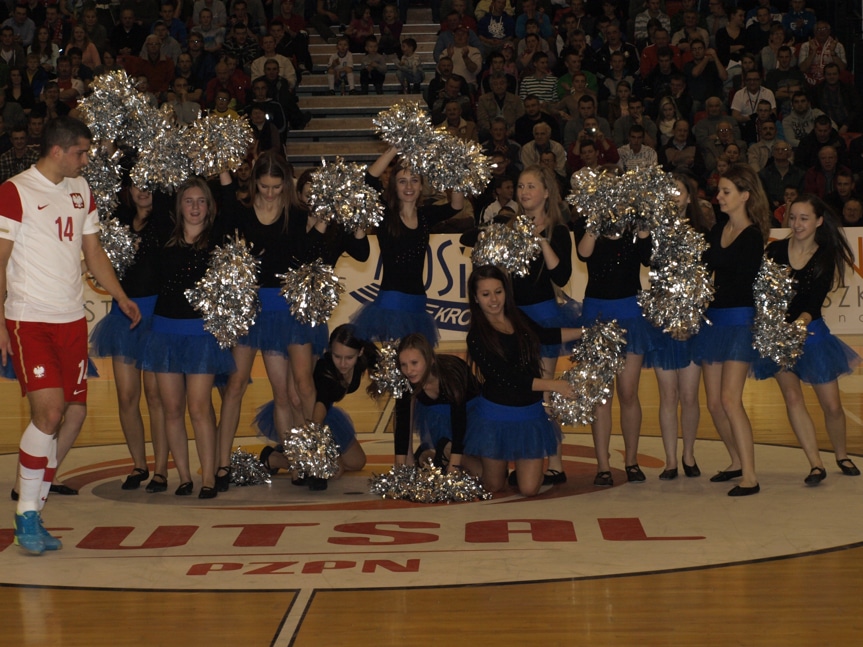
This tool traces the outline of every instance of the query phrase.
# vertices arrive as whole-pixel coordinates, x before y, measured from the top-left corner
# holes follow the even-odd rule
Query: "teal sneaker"
[[[42,537],[45,551],[54,551],[62,549],[62,541],[51,535],[44,527],[40,513],[39,518],[39,523],[40,533]]]
[[[46,549],[39,513],[35,511],[27,511],[23,515],[15,514],[15,526],[14,543],[30,554],[41,555]]]

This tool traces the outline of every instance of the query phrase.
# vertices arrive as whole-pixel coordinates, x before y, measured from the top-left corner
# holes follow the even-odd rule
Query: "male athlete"
[[[62,543],[43,528],[41,514],[57,465],[57,432],[68,408],[76,407],[75,415],[83,419],[86,407],[88,350],[80,261],[82,252],[89,270],[136,326],[141,318],[137,306],[126,296],[100,243],[98,214],[88,184],[80,175],[87,162],[92,136],[85,123],[62,116],[46,124],[37,163],[0,185],[0,294],[6,294],[5,314],[0,311],[0,361],[12,361],[23,393],[28,399],[32,417],[22,436],[19,449],[19,499],[15,521],[15,543],[33,555],[62,548]]]

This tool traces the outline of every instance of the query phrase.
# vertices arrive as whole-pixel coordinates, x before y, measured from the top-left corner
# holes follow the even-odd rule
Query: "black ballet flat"
[[[292,485],[300,487],[307,486],[308,484],[308,477],[300,477],[298,478],[292,478],[291,483]]]
[[[612,475],[610,471],[602,471],[597,473],[593,483],[594,486],[603,487],[609,487],[613,486],[613,480]]]
[[[436,445],[434,455],[432,461],[433,465],[440,468],[445,469],[449,466],[449,460],[446,456],[445,451],[447,445],[451,442],[449,438],[441,438]]]
[[[316,477],[308,477],[304,480],[306,480],[308,487],[310,491],[325,491],[328,487],[328,483],[327,479]]]
[[[543,485],[557,485],[566,483],[567,479],[565,472],[551,469],[547,469],[544,473],[543,478]]]
[[[152,479],[147,485],[145,489],[147,493],[159,493],[167,491],[167,477],[161,474],[154,474]]]
[[[691,466],[683,462],[683,468],[685,476],[690,478],[695,477],[701,477],[701,472],[696,462]]]
[[[659,476],[658,479],[668,481],[676,479],[678,476],[678,468],[665,469]]]
[[[837,465],[840,469],[844,475],[851,476],[858,476],[862,473],[860,471],[850,458],[846,458],[841,460],[837,460]]]
[[[217,497],[218,491],[215,487],[202,486],[201,490],[199,491],[198,498],[201,499],[212,499]]]
[[[66,496],[76,496],[80,493],[78,490],[67,486],[63,484],[54,484],[52,483],[49,489],[50,493]]]
[[[10,493],[10,497],[12,501],[18,501],[20,497],[19,498],[19,493],[13,488]]]
[[[121,489],[126,490],[135,490],[139,488],[142,482],[146,481],[150,475],[149,470],[145,468],[134,468],[132,473],[126,477],[125,481],[121,484]]]
[[[193,492],[193,482],[185,482],[180,484],[180,485],[175,492],[175,496],[190,496]]]
[[[267,445],[263,448],[259,456],[259,461],[263,464],[264,468],[268,471],[270,475],[275,475],[279,472],[279,468],[271,468],[269,464],[269,459],[272,453],[277,451],[276,447]]]
[[[735,478],[738,478],[742,476],[742,469],[738,469],[736,470],[732,470],[720,471],[716,474],[710,478],[710,482],[726,482]]]
[[[218,468],[215,480],[215,487],[218,492],[224,492],[228,491],[230,484],[232,472],[232,466],[223,466]],[[226,473],[222,475],[217,474],[222,471]]]
[[[749,487],[737,485],[728,492],[728,496],[733,497],[740,497],[754,495],[760,492],[760,484],[755,484],[757,485]]]
[[[646,481],[646,477],[638,465],[634,463],[634,465],[625,466],[625,470],[627,477],[628,482],[634,483],[638,483]]]
[[[809,486],[817,486],[826,478],[827,474],[825,469],[821,467],[813,467],[810,472],[804,480],[804,483]]]

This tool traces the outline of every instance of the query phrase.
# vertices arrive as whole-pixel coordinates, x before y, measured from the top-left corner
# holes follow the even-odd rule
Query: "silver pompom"
[[[271,484],[271,476],[269,471],[259,460],[257,455],[242,451],[242,447],[239,447],[232,452],[230,459],[231,475],[231,483],[237,486],[249,486],[267,484]]]
[[[428,114],[417,101],[401,100],[396,103],[386,110],[381,111],[372,120],[381,139],[399,150],[403,157],[410,159],[417,159],[422,157],[424,152],[430,147],[435,139],[434,127]]]
[[[290,430],[283,442],[285,456],[292,470],[296,470],[301,478],[309,476],[319,478],[328,479],[339,474],[339,451],[328,425],[312,423],[307,424]]]
[[[280,293],[290,305],[291,314],[302,324],[325,325],[337,306],[344,289],[332,266],[325,264],[320,258],[313,263],[303,265],[298,268],[276,276],[283,279]]]
[[[534,232],[534,224],[528,216],[522,214],[517,216],[511,227],[505,224],[493,223],[481,231],[472,252],[471,260],[474,267],[485,265],[495,265],[503,268],[513,274],[520,276],[528,276],[530,262],[541,254],[539,238]]]
[[[593,326],[584,330],[584,334],[571,355],[572,367],[564,372],[562,377],[570,383],[578,397],[572,400],[557,393],[552,393],[548,408],[550,416],[565,426],[584,426],[593,422],[596,405],[603,404],[611,397],[615,376],[622,371],[625,365],[626,333],[615,321],[597,323]]]
[[[377,366],[370,371],[370,377],[378,394],[390,393],[395,398],[399,398],[406,394],[410,394],[412,390],[409,382],[400,369],[397,350],[398,342],[384,342],[379,350],[379,360]]]
[[[183,135],[184,145],[183,150],[190,160],[192,173],[206,177],[237,169],[242,163],[254,142],[254,134],[250,125],[245,119],[209,115],[195,120]]]
[[[800,321],[786,322],[788,308],[795,293],[789,267],[765,257],[753,286],[753,290],[756,306],[753,327],[753,346],[763,358],[769,358],[782,369],[787,370],[792,369],[803,352],[803,346],[808,335],[806,327]]]
[[[93,195],[101,218],[105,218],[119,206],[118,196],[122,187],[122,171],[120,165],[123,153],[120,149],[110,153],[105,146],[93,145],[89,152],[89,162],[82,172],[87,181]]]
[[[324,161],[323,166],[313,173],[310,187],[309,206],[315,217],[326,222],[341,224],[346,231],[366,230],[378,226],[383,219],[383,208],[379,193],[365,182],[366,167],[355,163],[347,163],[337,157],[335,162],[328,163]]]
[[[146,143],[155,139],[162,125],[160,113],[148,103],[145,95],[137,90],[133,81],[124,70],[117,70],[95,77],[90,85],[91,93],[80,101],[78,106],[83,120],[91,130],[95,141],[102,140],[113,141],[141,149]]]
[[[188,127],[172,125],[160,112],[162,127],[158,135],[142,146],[136,163],[129,173],[133,184],[143,190],[171,193],[192,174],[191,162],[186,152],[187,139],[186,132]]]
[[[421,466],[394,466],[387,474],[373,475],[369,483],[370,493],[386,499],[405,500],[420,503],[433,503],[466,502],[491,499],[492,495],[483,488],[480,479],[462,470],[454,470],[448,473],[428,462]]]
[[[192,306],[203,315],[204,329],[212,333],[222,349],[235,346],[237,338],[244,336],[255,322],[259,308],[257,278],[260,261],[252,255],[243,238],[236,234],[233,240],[213,250],[205,276],[191,289],[185,290],[185,295]]]
[[[126,270],[135,263],[135,257],[141,237],[131,231],[129,226],[120,222],[117,218],[107,218],[100,221],[100,241],[103,248],[114,269],[117,279],[123,279]]]

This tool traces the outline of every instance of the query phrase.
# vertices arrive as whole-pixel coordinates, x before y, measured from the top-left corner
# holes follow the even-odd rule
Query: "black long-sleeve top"
[[[307,229],[309,211],[296,207],[289,211],[289,230],[292,237],[297,239],[298,247],[297,254],[307,262],[313,262],[319,258],[327,265],[335,266],[341,255],[345,253],[360,262],[365,262],[370,257],[370,245],[367,237],[357,239],[353,233],[344,231],[341,227],[333,223],[329,224],[326,232],[322,233],[315,228]]]
[[[791,276],[795,281],[794,285],[796,292],[788,308],[787,321],[791,322],[799,318],[802,313],[809,313],[813,321],[822,318],[821,308],[832,286],[832,273],[825,271],[818,273],[818,268],[827,266],[833,268],[832,263],[825,263],[823,256],[826,252],[820,246],[802,269],[795,269],[790,265],[789,252],[789,239],[783,239],[769,244],[766,251],[767,257],[780,264],[791,267]]]
[[[418,205],[417,210],[418,225],[416,229],[408,229],[397,215],[400,230],[398,237],[392,237],[387,230],[387,222],[391,215],[387,214],[377,233],[383,268],[381,291],[396,291],[406,294],[425,295],[423,276],[429,239],[429,229],[435,224],[453,217],[459,212],[448,204],[442,205]],[[381,181],[366,172],[366,182],[377,190],[381,190]]]
[[[512,281],[515,303],[521,306],[531,305],[555,299],[554,285],[562,287],[566,285],[571,276],[572,270],[571,254],[572,250],[572,241],[569,230],[563,225],[557,225],[552,231],[550,246],[559,259],[558,265],[553,269],[548,269],[542,254],[530,262],[528,275],[521,277],[513,274]]]
[[[472,378],[465,386],[464,390],[465,398],[460,402],[455,402],[448,398],[441,388],[438,397],[433,399],[421,390],[414,395],[406,394],[396,400],[394,443],[395,455],[404,455],[408,452],[411,430],[411,399],[415,397],[423,406],[449,405],[450,409],[451,441],[451,454],[464,454],[464,443],[467,427],[467,402],[479,394],[479,387]],[[467,376],[471,374],[467,364],[459,358],[453,356],[449,358],[462,364],[463,374]]]
[[[533,380],[542,376],[540,366],[531,366],[521,354],[516,334],[498,333],[504,356],[497,354],[489,344],[473,326],[468,333],[467,339],[468,351],[472,360],[480,370],[483,377],[482,396],[493,403],[517,407],[530,405],[542,400],[542,392],[533,390]],[[562,341],[560,328],[543,328],[528,319],[527,322],[539,339],[540,344],[549,345],[559,345]]]
[[[314,372],[314,380],[316,391],[316,401],[324,405],[328,411],[334,403],[341,401],[348,394],[356,392],[360,385],[362,377],[362,371],[354,370],[350,384],[346,385],[342,382],[329,352],[327,352],[317,361]]]
[[[628,298],[636,295],[641,291],[640,266],[649,266],[652,250],[651,237],[641,238],[626,231],[620,238],[614,239],[603,237],[597,238],[593,253],[587,258],[578,253],[578,258],[587,264],[588,281],[585,291],[585,297],[609,300]],[[584,218],[573,223],[576,242],[580,243],[586,234]]]
[[[753,224],[743,230],[731,244],[723,248],[721,244],[722,231],[729,218],[722,214],[717,218],[717,222],[707,235],[707,241],[710,246],[703,256],[709,272],[714,272],[714,297],[711,307],[719,308],[754,307],[753,285],[762,261],[764,249],[763,239],[759,228]]]
[[[134,230],[135,208],[120,207],[113,215],[122,223],[128,226],[140,239],[134,258],[134,263],[127,268],[120,282],[127,296],[134,298],[154,296],[159,292],[158,275],[156,261],[161,246],[168,237],[172,224],[170,216],[170,199],[163,193],[153,193],[153,209],[141,230]]]
[[[223,227],[228,235],[232,235],[236,229],[251,247],[251,253],[260,259],[260,266],[258,284],[261,288],[280,288],[283,280],[275,276],[295,268],[300,264],[296,259],[297,244],[285,224],[285,214],[281,215],[273,223],[264,224],[258,219],[253,206],[243,204],[236,199],[236,184],[222,185],[221,196],[221,210],[220,215],[223,219]]]

